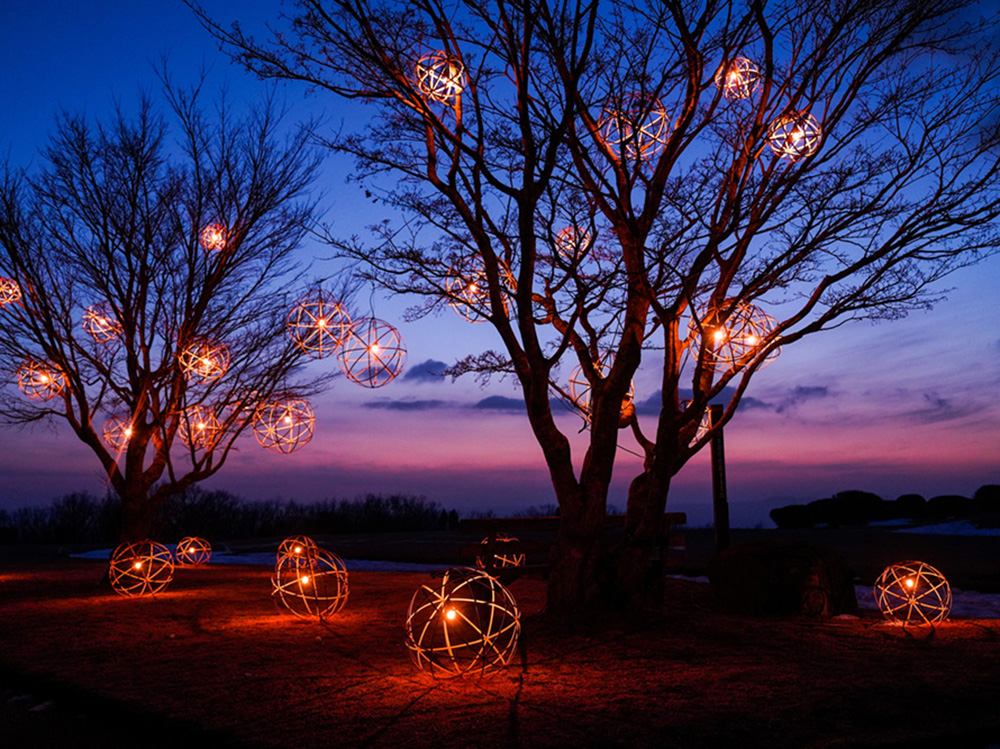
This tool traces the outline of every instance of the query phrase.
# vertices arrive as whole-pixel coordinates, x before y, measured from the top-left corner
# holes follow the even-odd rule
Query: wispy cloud
[[[785,394],[774,408],[775,412],[781,414],[793,409],[806,402],[827,398],[833,395],[827,386],[797,386]]]
[[[473,408],[478,409],[505,411],[515,411],[524,412],[525,405],[522,399],[496,395],[484,398],[473,405]]]
[[[950,421],[963,418],[975,412],[980,406],[968,401],[958,404],[952,399],[944,397],[933,391],[923,392],[921,406],[908,411],[905,416],[922,424],[930,424]]]
[[[446,380],[443,374],[448,365],[444,362],[432,359],[428,359],[420,363],[411,366],[407,369],[402,378],[405,381],[420,383],[440,383]]]
[[[422,411],[446,409],[455,407],[454,403],[449,401],[434,399],[426,400],[381,400],[363,403],[365,408],[395,411]]]

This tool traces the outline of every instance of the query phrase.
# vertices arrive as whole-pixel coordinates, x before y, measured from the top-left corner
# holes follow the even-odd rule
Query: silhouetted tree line
[[[904,519],[917,521],[957,519],[987,514],[1000,514],[1000,485],[983,485],[970,497],[955,495],[941,495],[926,499],[918,494],[905,494],[894,500],[886,500],[873,493],[856,490],[838,492],[831,497],[803,504],[789,505],[771,510],[770,517],[779,528],[805,528],[819,525],[840,526],[864,525],[870,522]]]
[[[226,491],[209,491],[195,487],[171,497],[155,517],[155,539],[165,542],[174,542],[187,535],[199,535],[210,539],[253,538],[305,533],[316,534],[439,530],[458,528],[459,514],[421,496],[392,495],[387,497],[371,494],[351,500],[332,499],[311,503],[275,499],[256,502],[246,501]],[[85,493],[72,493],[47,506],[25,507],[10,512],[0,509],[0,543],[116,543],[119,537],[122,517],[121,501],[113,495],[97,498]]]

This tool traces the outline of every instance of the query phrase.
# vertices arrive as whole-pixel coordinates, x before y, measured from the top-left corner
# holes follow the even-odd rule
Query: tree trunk
[[[122,523],[119,538],[120,543],[134,542],[152,538],[155,530],[155,507],[146,494],[125,494],[122,498]]]
[[[567,503],[560,502],[561,518],[556,540],[551,553],[551,569],[548,583],[547,600],[547,615],[559,624],[567,624],[576,621],[581,613],[605,606],[602,579],[607,577],[603,574],[602,543],[605,511],[603,504],[589,503],[578,512],[566,512]]]

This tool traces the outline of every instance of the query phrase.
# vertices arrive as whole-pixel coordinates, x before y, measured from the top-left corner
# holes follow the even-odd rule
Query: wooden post
[[[711,423],[714,430],[710,446],[711,454],[714,520],[716,543],[716,550],[721,551],[730,545],[730,531],[728,502],[726,482],[723,430],[721,426],[715,429],[715,425],[721,420],[723,413],[723,405],[713,405],[709,407]]]

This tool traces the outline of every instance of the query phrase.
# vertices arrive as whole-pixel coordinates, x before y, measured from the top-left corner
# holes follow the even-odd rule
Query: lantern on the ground
[[[224,344],[206,337],[200,337],[194,339],[179,352],[179,363],[182,370],[188,378],[209,382],[220,378],[228,371],[230,364],[230,354],[228,348]]]
[[[122,334],[123,328],[121,324],[116,318],[112,309],[108,303],[100,302],[89,306],[84,312],[82,319],[82,328],[98,343],[107,343],[117,338]]]
[[[212,223],[205,226],[200,233],[199,240],[202,247],[207,250],[212,251],[220,251],[226,249],[228,242],[228,231],[226,225],[219,223]]]
[[[793,111],[779,117],[770,124],[767,134],[768,143],[775,154],[779,157],[794,161],[812,154],[818,150],[822,134],[822,130],[818,121],[809,112]]]
[[[287,329],[293,341],[312,358],[323,358],[334,353],[347,334],[352,321],[344,305],[331,295],[319,289],[310,291],[296,301],[288,316]]]
[[[102,428],[102,435],[104,440],[108,447],[117,452],[123,451],[127,446],[133,432],[132,422],[132,418],[130,414],[113,414],[106,419]]]
[[[398,330],[389,324],[375,318],[364,318],[355,321],[341,346],[338,356],[342,370],[349,379],[363,386],[374,388],[386,385],[402,372],[405,362],[406,350]]]
[[[169,548],[162,544],[147,540],[138,542],[122,544],[115,549],[110,560],[109,575],[112,588],[121,595],[131,597],[153,595],[164,589],[172,580],[174,566]]]
[[[671,132],[671,121],[660,99],[634,96],[612,99],[605,107],[599,123],[599,131],[602,139],[618,160],[625,159],[633,163],[654,158],[663,148]]]
[[[736,371],[750,365],[767,345],[778,325],[775,319],[753,304],[744,302],[729,306],[728,302],[717,309],[710,309],[704,313],[699,321],[692,319],[690,326],[694,350],[705,347],[701,364],[712,371],[721,372],[729,370]],[[772,349],[760,363],[763,367],[774,360],[780,352],[780,347]]]
[[[204,405],[196,405],[186,409],[180,414],[178,423],[177,434],[183,443],[194,450],[212,450],[215,446],[222,434],[222,426],[212,409]]]
[[[918,561],[908,561],[888,566],[874,585],[874,596],[879,609],[886,618],[904,624],[931,624],[946,619],[950,612],[952,604],[952,596],[950,586],[942,573],[928,564]]]
[[[276,561],[280,562],[283,557],[288,556],[299,558],[304,558],[318,547],[316,543],[312,538],[302,535],[295,535],[284,539],[278,547]]]
[[[593,238],[589,231],[576,226],[567,226],[556,233],[553,243],[557,253],[568,263],[572,264],[578,262],[589,250],[593,243]]]
[[[10,304],[20,301],[22,297],[22,293],[19,284],[13,279],[4,277],[0,277],[0,309],[4,308]]]
[[[299,398],[281,398],[273,402],[262,404],[257,410],[255,419],[252,427],[255,438],[262,447],[287,454],[305,446],[311,440],[314,431],[315,417],[313,409],[307,400]]]
[[[736,57],[731,61],[724,63],[715,74],[714,80],[717,87],[721,90],[724,97],[731,100],[748,98],[759,86],[762,77],[758,66],[752,61],[745,57]]]
[[[582,365],[578,365],[571,374],[569,380],[569,391],[573,403],[588,422],[592,419],[592,387],[590,382],[587,378]],[[630,383],[629,390],[623,400],[619,420],[623,427],[634,413],[634,383]],[[595,368],[599,376],[604,377],[610,366],[612,359],[610,352],[606,352],[595,364]]]
[[[416,591],[411,601],[406,620],[406,643],[416,666],[436,677],[447,678],[466,675],[479,676],[495,673],[507,665],[514,656],[520,631],[520,614],[513,596],[499,581],[479,569],[461,567],[436,573]]]
[[[498,568],[524,566],[526,561],[526,554],[520,551],[520,543],[518,539],[501,534],[497,534],[493,541],[492,548],[492,559],[489,559],[490,537],[483,539],[482,544],[484,548],[483,553],[476,557],[476,563],[479,568],[491,567]]]
[[[429,100],[448,104],[461,95],[467,83],[463,64],[458,58],[443,51],[437,51],[420,56],[415,67],[417,89]]]
[[[178,565],[187,566],[198,566],[206,564],[210,561],[212,550],[210,542],[206,539],[199,537],[184,537],[177,545],[175,551],[175,560]]]
[[[272,595],[277,605],[301,618],[323,618],[335,614],[343,608],[349,595],[348,576],[346,567],[340,556],[313,545],[308,547],[299,555],[286,555],[278,558],[272,580]]]
[[[18,387],[26,397],[32,400],[46,401],[59,396],[67,386],[67,380],[64,373],[52,363],[29,359],[22,363],[17,372]]]

